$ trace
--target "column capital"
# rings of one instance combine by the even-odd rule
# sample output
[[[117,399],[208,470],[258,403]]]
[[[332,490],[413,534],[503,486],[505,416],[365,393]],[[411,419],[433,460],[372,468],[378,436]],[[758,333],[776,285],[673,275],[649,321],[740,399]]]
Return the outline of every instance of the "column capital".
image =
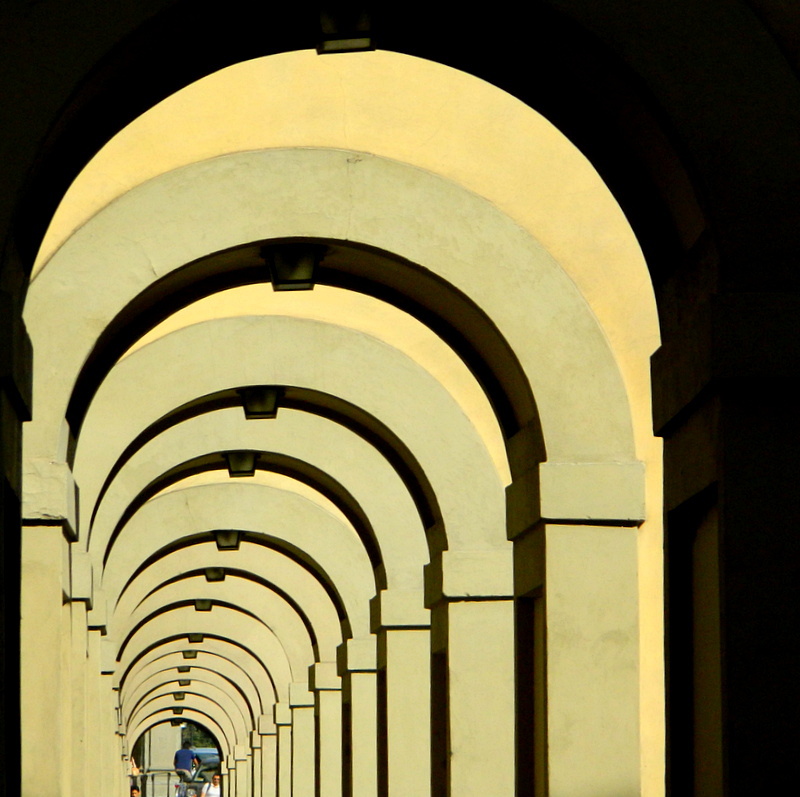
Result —
[[[291,708],[314,707],[314,693],[310,691],[307,683],[289,683],[289,704]]]
[[[66,537],[73,541],[77,539],[77,487],[68,463],[45,459],[31,459],[24,462],[22,515],[24,525],[62,525]]]
[[[317,662],[309,667],[309,688],[314,691],[327,690],[341,690],[341,680],[337,671],[337,667],[335,662]]]
[[[277,703],[273,705],[274,726],[290,726],[292,722],[291,708],[290,704],[284,703]]]
[[[257,733],[262,736],[275,735],[277,722],[275,718],[275,714],[273,712],[273,716],[267,715],[260,715],[257,719]],[[275,704],[274,709],[276,709],[279,704]]]
[[[414,589],[391,589],[380,591],[370,602],[370,609],[371,629],[373,633],[389,628],[430,627],[430,613],[425,605],[423,591]]]
[[[516,478],[506,489],[506,497],[509,539],[516,539],[542,522],[550,523],[582,525],[588,522],[624,526],[639,525],[645,520],[645,463],[634,460],[618,462],[541,462],[537,471],[531,470]]]
[[[505,548],[477,551],[445,551],[435,556],[431,563],[425,567],[425,604],[431,607],[442,601],[510,599],[513,595],[513,546],[509,543]]]
[[[337,671],[341,677],[347,672],[369,672],[377,670],[377,639],[373,636],[346,640],[337,648]]]

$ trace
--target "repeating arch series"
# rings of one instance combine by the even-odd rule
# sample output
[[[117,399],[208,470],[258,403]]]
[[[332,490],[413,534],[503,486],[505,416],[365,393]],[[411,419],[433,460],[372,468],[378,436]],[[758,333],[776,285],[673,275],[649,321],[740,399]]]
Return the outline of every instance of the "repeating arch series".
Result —
[[[650,430],[648,371],[657,328],[646,268],[617,206],[589,165],[535,113],[491,86],[441,66],[385,52],[353,55],[384,96],[395,88],[405,69],[428,76],[432,93],[456,88],[463,103],[487,101],[507,113],[509,141],[528,141],[535,131],[565,165],[530,190],[539,197],[496,202],[518,160],[495,152],[495,174],[469,175],[456,104],[436,133],[455,142],[438,165],[408,139],[431,122],[431,106],[421,103],[405,131],[379,131],[369,111],[354,112],[346,148],[337,132],[324,141],[306,107],[320,88],[299,89],[296,147],[282,140],[212,141],[204,155],[137,178],[137,146],[143,141],[147,114],[108,145],[128,149],[131,183],[89,213],[81,190],[94,191],[91,167],[67,195],[61,214],[75,208],[72,229],[56,226],[26,297],[25,320],[35,348],[35,413],[24,440],[26,530],[39,530],[28,559],[52,563],[64,548],[70,563],[62,585],[45,566],[22,589],[64,590],[71,626],[86,636],[85,668],[102,730],[97,788],[124,784],[135,741],[180,715],[208,726],[219,739],[227,794],[272,797],[477,794],[514,795],[520,758],[535,758],[555,795],[591,783],[613,794],[637,794],[657,779],[663,732],[640,733],[661,693],[660,654],[639,641],[660,636],[660,560],[659,449]],[[317,259],[313,291],[283,291],[268,266],[271,250]],[[339,66],[307,62],[309,53],[259,58],[258,72],[288,104],[279,76],[294,66],[330,79]],[[213,303],[259,290],[271,280],[276,291],[261,313]],[[278,401],[272,417],[247,418],[245,392],[272,389]],[[247,85],[253,70],[209,77],[205,102],[222,102],[225,86]],[[596,250],[573,243],[574,229],[599,227],[608,221]],[[626,286],[644,320],[620,313],[613,287]],[[156,113],[170,119],[169,104],[201,96],[199,83],[170,99]],[[569,209],[568,196],[582,191],[594,200]],[[515,656],[520,640],[531,640],[536,656]],[[561,222],[537,224],[549,204]],[[250,463],[238,472],[232,462],[240,453]],[[33,652],[23,626],[23,660]]]

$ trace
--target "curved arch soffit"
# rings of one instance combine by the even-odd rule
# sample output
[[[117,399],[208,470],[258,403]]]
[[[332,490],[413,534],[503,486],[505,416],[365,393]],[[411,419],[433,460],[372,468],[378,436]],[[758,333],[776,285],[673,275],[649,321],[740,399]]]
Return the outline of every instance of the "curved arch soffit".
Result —
[[[189,708],[195,708],[194,698],[213,703],[218,707],[219,714],[224,715],[235,729],[237,738],[241,738],[252,730],[255,724],[252,712],[238,693],[234,692],[227,683],[224,687],[212,682],[194,683],[187,686],[165,683],[153,685],[136,702],[126,714],[123,710],[123,724],[127,724],[138,714],[148,711],[150,706],[154,704],[162,705],[164,698],[174,700],[176,704],[182,703]],[[175,700],[177,694],[184,695],[182,701]]]
[[[423,524],[413,498],[396,470],[378,448],[340,424],[313,413],[282,407],[274,420],[247,420],[239,407],[231,407],[196,415],[170,427],[148,441],[118,469],[115,464],[113,481],[106,480],[95,519],[98,529],[115,527],[132,499],[175,463],[188,460],[222,448],[260,450],[269,447],[297,460],[308,462],[340,483],[361,507],[374,526],[376,538],[387,566],[385,573],[375,571],[380,585],[385,577],[388,586],[414,587],[420,570],[430,560]],[[280,485],[309,495],[304,485],[279,476]],[[92,491],[95,481],[81,480],[81,495]],[[336,507],[322,500],[321,505],[336,513]],[[395,459],[395,449],[388,449],[387,455]],[[319,494],[312,492],[309,497],[319,500]],[[374,429],[378,421],[371,420]],[[276,481],[271,475],[267,481]]]
[[[397,435],[376,417],[355,404],[328,393],[294,385],[282,385],[278,423],[246,425],[242,432],[256,446],[261,439],[266,447],[277,429],[282,429],[288,409],[304,415],[305,427],[314,422],[313,429],[304,433],[301,426],[295,424],[293,441],[309,437],[326,439],[336,435],[337,429],[305,416],[324,419],[346,429],[369,444],[382,458],[405,486],[415,506],[423,528],[431,528],[441,516],[433,489],[414,455]],[[241,408],[241,391],[248,386],[241,385],[191,399],[150,422],[125,448],[109,467],[110,458],[98,466],[93,452],[90,458],[94,466],[94,473],[87,475],[80,462],[75,465],[81,477],[83,506],[90,511],[92,524],[107,492],[120,472],[137,454],[166,433],[184,426],[189,421],[214,413],[214,419],[219,426],[221,416],[215,414],[231,408]],[[365,452],[358,442],[341,433],[336,441],[335,450],[353,451],[352,460],[365,459]],[[105,478],[98,490],[98,477],[101,473]],[[90,535],[85,536],[88,545]]]
[[[254,616],[257,602],[253,600],[252,588],[257,588],[259,597],[266,595],[270,601],[278,599],[293,612],[303,625],[316,659],[319,655],[318,635],[311,618],[297,600],[287,591],[255,571],[249,571],[231,567],[206,566],[202,568],[180,571],[167,580],[160,583],[151,589],[136,606],[119,613],[119,622],[116,611],[109,625],[108,635],[113,639],[123,635],[128,636],[123,625],[142,615],[149,616],[153,607],[168,606],[174,589],[179,588],[179,600],[194,601],[201,584],[205,586],[207,594],[218,593],[218,603],[230,603],[223,598],[236,596],[238,608]],[[213,571],[211,575],[220,580],[210,581],[208,571]],[[326,640],[329,636],[323,632],[320,636]],[[338,618],[333,614],[337,621],[335,625],[338,632]]]
[[[232,152],[293,146],[350,149],[400,161],[444,177],[491,201],[539,238],[556,257],[587,298],[614,345],[627,353],[638,346],[646,359],[657,345],[658,331],[652,286],[637,244],[623,213],[591,164],[555,126],[518,98],[466,71],[403,53],[407,49],[399,39],[386,51],[350,54],[346,59],[325,59],[294,44],[284,52],[237,63],[194,81],[145,112],[103,145],[66,193],[39,252],[35,269],[41,268],[71,232],[115,198],[144,181],[183,165]],[[560,60],[564,51],[552,42],[578,33],[549,16],[534,27],[548,31],[535,48],[546,64]],[[581,117],[591,139],[598,138],[598,119],[586,120],[592,105],[572,102],[558,112],[562,121]],[[534,85],[528,88],[531,104],[559,102],[563,94],[539,96]],[[519,90],[518,67],[503,54],[515,90]],[[471,48],[466,63],[480,71],[482,63]],[[598,58],[593,42],[582,41],[578,48]],[[343,96],[348,100],[330,104],[329,96]],[[501,78],[493,60],[491,80]],[[601,259],[603,280],[595,279]]]
[[[355,327],[406,351],[437,376],[452,383],[467,415],[477,416],[488,445],[494,448],[498,424],[508,438],[536,417],[535,403],[519,362],[488,316],[468,297],[426,269],[375,248],[346,241],[295,239],[259,241],[208,255],[168,273],[137,295],[112,319],[97,340],[77,379],[65,414],[72,433],[78,436],[92,397],[113,365],[125,354],[160,335],[160,326],[170,329],[180,322],[175,316],[193,318],[180,325],[202,321],[205,305],[211,305],[206,312],[219,316],[209,301],[231,292],[244,297],[241,287],[259,287],[257,313],[304,316]],[[264,291],[271,278],[267,263],[270,251],[316,251],[321,259],[315,270],[316,293]],[[474,395],[479,392],[495,416],[489,421],[483,418],[484,409]],[[423,329],[429,341],[439,341],[439,345],[417,346]],[[460,374],[454,363],[460,364],[471,377]],[[382,321],[371,318],[379,307]],[[480,386],[473,392],[470,381],[475,380]]]
[[[169,702],[168,698],[162,698],[159,705],[151,704],[148,711],[141,711],[136,715],[130,718],[127,733],[132,738],[137,738],[147,730],[159,724],[177,719],[183,721],[190,719],[206,727],[213,732],[223,749],[232,750],[236,744],[242,744],[246,741],[236,737],[235,728],[225,715],[220,716],[220,712],[212,701],[202,701],[202,708],[198,705],[192,707],[182,706]],[[175,707],[180,711],[180,715],[174,712]]]
[[[131,618],[132,625],[122,638],[118,639],[117,662],[125,657],[127,648],[149,647],[151,638],[160,634],[172,637],[177,633],[191,628],[191,633],[218,634],[223,618],[228,635],[232,638],[242,637],[251,645],[260,632],[268,632],[278,641],[296,676],[315,660],[310,639],[306,628],[298,616],[276,607],[279,602],[274,595],[263,597],[265,613],[269,618],[269,623],[248,608],[225,600],[219,595],[213,596],[213,589],[208,589],[199,595],[210,602],[208,610],[196,611],[196,598],[172,595],[168,602],[149,608],[147,615]],[[253,603],[253,596],[241,592],[243,603]],[[267,614],[266,609],[271,606],[272,611]]]
[[[246,648],[264,664],[281,694],[285,693],[289,684],[294,680],[303,681],[306,676],[301,662],[293,661],[279,638],[266,627],[256,627],[257,634],[251,640],[238,635],[222,623],[219,616],[215,617],[212,611],[212,617],[204,620],[201,624],[189,626],[193,633],[199,633],[204,641],[199,643],[200,647],[214,641],[221,646],[230,645]],[[118,666],[124,672],[129,670],[131,664],[148,652],[182,637],[189,639],[185,627],[177,631],[170,625],[154,622],[140,632],[140,636],[119,659]],[[306,667],[313,662],[307,660]]]
[[[329,606],[343,629],[349,628],[346,607],[329,575],[309,553],[298,548],[291,541],[260,531],[224,528],[226,532],[236,532],[238,545],[237,549],[221,548],[215,543],[219,529],[212,527],[205,531],[181,537],[154,551],[138,566],[125,583],[116,599],[115,614],[131,594],[141,596],[135,589],[157,568],[158,585],[172,578],[176,572],[173,560],[177,557],[182,561],[182,567],[186,569],[185,554],[187,549],[196,548],[198,561],[190,564],[188,573],[194,567],[215,567],[223,570],[238,565],[241,570],[247,573],[259,573],[258,568],[266,554],[268,566],[260,572],[269,572],[272,578],[280,577],[275,572],[275,560],[268,557],[276,556],[280,558],[279,564],[297,568],[291,575],[292,582],[307,575],[305,581],[300,581],[304,597],[310,589],[314,589],[317,602]],[[135,606],[127,604],[127,611],[133,611]]]
[[[192,477],[203,473],[228,472],[228,455],[245,450],[254,457],[253,470],[280,474],[308,485],[339,509],[342,517],[355,531],[362,543],[374,570],[382,572],[383,566],[379,541],[376,537],[370,521],[354,496],[332,477],[309,463],[281,453],[252,447],[227,451],[215,451],[179,463],[154,479],[139,492],[128,505],[108,538],[108,550],[128,520],[151,498]]]

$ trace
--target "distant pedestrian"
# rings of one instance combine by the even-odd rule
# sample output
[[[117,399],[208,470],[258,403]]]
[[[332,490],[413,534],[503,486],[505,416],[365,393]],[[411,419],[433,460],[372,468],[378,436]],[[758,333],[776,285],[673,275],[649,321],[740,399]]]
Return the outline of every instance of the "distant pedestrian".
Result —
[[[183,782],[188,782],[192,780],[192,772],[199,763],[199,761],[189,742],[184,742],[181,748],[175,753],[173,765],[176,773]]]

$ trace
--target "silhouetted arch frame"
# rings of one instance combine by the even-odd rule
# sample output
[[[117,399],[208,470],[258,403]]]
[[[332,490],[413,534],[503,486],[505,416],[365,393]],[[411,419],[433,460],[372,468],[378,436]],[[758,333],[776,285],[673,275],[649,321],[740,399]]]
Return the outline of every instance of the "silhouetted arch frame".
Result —
[[[590,8],[556,9],[554,3],[539,3],[499,14],[473,18],[427,7],[421,16],[404,4],[372,6],[375,46],[451,66],[492,83],[543,114],[585,153],[618,200],[635,230],[654,275],[665,269],[681,251],[679,238],[658,181],[658,155],[669,149],[678,170],[692,163],[642,79],[590,30],[595,27]],[[160,11],[144,10],[119,21],[120,27],[103,32],[106,56],[74,81],[77,87],[56,120],[24,187],[14,222],[14,235],[25,267],[30,268],[49,221],[66,190],[90,158],[125,125],[174,92],[207,75],[241,61],[294,50],[315,48],[321,39],[316,11],[301,5],[263,8],[235,2],[228,14],[220,14],[218,8],[185,0],[167,4]],[[658,142],[659,149],[633,146],[643,134]],[[548,80],[529,80],[532,74],[547,74]],[[702,181],[685,179],[687,187]]]

